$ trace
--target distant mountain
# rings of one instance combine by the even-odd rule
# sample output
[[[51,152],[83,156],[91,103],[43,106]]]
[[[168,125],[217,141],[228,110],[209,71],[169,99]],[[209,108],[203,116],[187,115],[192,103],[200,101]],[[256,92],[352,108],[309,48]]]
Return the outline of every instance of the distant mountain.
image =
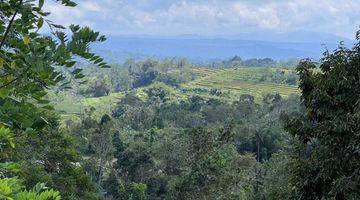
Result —
[[[275,42],[280,42],[303,43],[317,43],[321,44],[322,43],[329,44],[329,43],[333,44],[337,44],[341,41],[344,41],[346,43],[351,43],[352,41],[351,39],[339,36],[329,33],[318,32],[306,31],[301,31],[285,32],[283,33],[267,31],[268,32],[260,32],[244,33],[233,36],[229,36],[229,37],[234,39],[253,40],[268,41]]]
[[[154,57],[158,58],[173,57],[184,57],[189,59],[198,61],[224,59],[237,55],[244,59],[255,58],[270,58],[278,60],[293,58],[311,58],[316,59],[320,58],[325,47],[332,51],[338,46],[340,41],[344,41],[347,46],[354,42],[349,39],[326,33],[298,31],[299,32],[283,33],[262,32],[254,33],[246,33],[233,36],[220,36],[216,38],[212,38],[194,35],[185,35],[173,37],[159,37],[142,35],[132,36],[108,36],[108,40],[104,43],[94,46],[94,50],[104,57],[110,62],[121,62],[128,58],[137,58]]]

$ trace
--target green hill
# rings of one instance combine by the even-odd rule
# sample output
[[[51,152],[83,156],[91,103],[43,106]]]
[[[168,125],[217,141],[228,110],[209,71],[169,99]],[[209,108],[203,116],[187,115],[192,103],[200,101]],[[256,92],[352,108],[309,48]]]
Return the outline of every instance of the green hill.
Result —
[[[169,92],[171,100],[178,101],[193,95],[197,95],[207,99],[211,98],[235,101],[241,94],[248,94],[253,95],[258,102],[265,94],[274,93],[278,93],[285,97],[291,94],[299,93],[298,86],[287,83],[289,76],[295,72],[291,69],[269,68],[239,68],[223,69],[193,68],[193,72],[196,78],[190,82],[182,84],[178,89],[161,83],[154,83],[148,86],[137,89],[133,91],[139,96],[146,99],[145,90],[150,87],[166,87],[166,90]],[[111,93],[110,95],[96,98],[90,98],[75,96],[65,92],[60,93],[62,94],[50,95],[50,98],[55,102],[54,107],[65,115],[82,114],[86,108],[94,107],[100,113],[109,113],[125,93]]]

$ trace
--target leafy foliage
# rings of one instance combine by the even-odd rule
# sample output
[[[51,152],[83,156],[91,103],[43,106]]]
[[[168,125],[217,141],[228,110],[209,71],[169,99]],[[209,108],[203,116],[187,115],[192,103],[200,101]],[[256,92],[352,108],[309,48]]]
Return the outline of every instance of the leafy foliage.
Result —
[[[358,150],[359,150],[358,124],[359,116],[359,81],[360,43],[358,42],[351,50],[341,46],[333,53],[326,52],[318,70],[315,63],[308,60],[301,62],[297,69],[300,77],[300,87],[302,91],[302,103],[306,106],[306,111],[304,114],[294,118],[290,118],[286,128],[290,133],[299,138],[302,143],[297,149],[294,175],[295,175],[294,185],[296,186],[296,196],[303,199],[356,199],[360,198],[359,177],[359,167],[360,167]]]
[[[301,61],[296,72],[290,68],[279,67],[282,63],[267,58],[243,60],[239,57],[213,63],[212,68],[232,68],[219,70],[204,68],[196,68],[185,59],[144,60],[140,61],[130,60],[114,68],[98,72],[99,68],[109,68],[104,59],[89,51],[92,43],[105,41],[105,37],[87,27],[71,25],[68,29],[48,19],[51,13],[44,11],[46,0],[8,0],[0,2],[0,190],[0,199],[28,199],[51,200],[70,199],[214,199],[359,199],[359,122],[360,41],[351,50],[341,46],[333,54],[326,51],[318,69],[317,64],[308,60]],[[68,103],[69,107],[86,102],[97,102],[103,106],[101,112],[92,107],[77,115],[57,116],[51,104],[49,94],[62,98],[61,94],[73,97]],[[64,6],[73,7],[77,4],[70,0],[54,0]],[[302,99],[295,95],[298,83],[302,92]],[[76,64],[78,60],[88,60],[89,65]],[[50,35],[42,35],[43,29],[50,29]],[[283,130],[284,121],[286,130],[292,134],[293,138]],[[115,95],[110,92],[124,92]],[[298,61],[290,60],[293,65]]]
[[[75,63],[74,56],[82,57],[91,61],[101,67],[107,67],[100,57],[90,53],[89,44],[93,42],[100,42],[105,40],[105,37],[87,27],[83,28],[74,25],[70,26],[70,35],[65,34],[63,27],[55,24],[45,18],[50,14],[42,10],[45,1],[19,1],[3,1],[0,3],[1,11],[5,18],[1,20],[0,28],[1,40],[0,74],[1,78],[0,83],[1,105],[1,122],[9,127],[21,129],[32,128],[37,118],[40,117],[40,111],[51,108],[45,105],[48,103],[44,98],[46,94],[46,89],[61,84],[63,88],[66,84],[65,74],[58,70],[57,66],[62,66],[69,72]],[[46,23],[53,32],[53,36],[44,36],[39,33],[40,30]],[[83,77],[80,70],[76,69],[69,73],[76,79]],[[61,3],[67,6],[75,6],[76,4],[68,0],[62,0]]]
[[[53,108],[45,97],[49,89],[57,88],[67,88],[69,81],[83,78],[82,70],[75,68],[76,59],[83,58],[102,68],[109,66],[100,57],[90,52],[90,43],[105,41],[105,37],[87,27],[81,27],[77,25],[71,25],[68,29],[49,20],[50,13],[44,10],[45,0],[8,0],[0,2],[0,115],[1,165],[2,177],[10,177],[17,175],[20,179],[10,178],[1,178],[2,198],[11,199],[60,199],[59,192],[47,189],[44,184],[37,182],[45,182],[61,191],[65,198],[82,198],[89,193],[96,198],[95,189],[80,166],[76,166],[80,159],[73,147],[71,138],[58,130],[57,116],[52,112]],[[70,0],[55,0],[65,6],[73,7],[77,4]],[[51,35],[44,35],[40,33],[45,29],[51,30]],[[32,191],[24,189],[33,187]],[[85,188],[80,188],[81,184]]]
[[[183,99],[176,99],[172,97],[172,89],[167,85],[157,83],[143,89],[143,96],[130,92],[121,98],[112,112],[111,120],[114,125],[114,131],[105,130],[101,131],[102,139],[95,136],[100,122],[91,115],[82,116],[79,123],[66,121],[73,133],[78,133],[80,148],[89,161],[99,159],[93,148],[91,138],[96,137],[98,142],[106,139],[106,146],[114,148],[111,156],[107,160],[102,177],[98,179],[97,164],[88,165],[87,170],[95,180],[101,180],[100,185],[104,187],[107,198],[124,199],[141,198],[145,197],[149,199],[214,199],[255,199],[259,196],[254,194],[263,192],[254,180],[258,177],[256,168],[263,164],[255,162],[257,157],[260,162],[266,162],[273,153],[285,148],[289,137],[282,129],[282,113],[298,110],[298,98],[294,96],[286,100],[279,95],[268,95],[264,97],[263,102],[257,103],[252,95],[243,95],[236,102],[214,99],[205,99],[196,95]],[[112,142],[107,138],[112,135]],[[104,159],[108,156],[100,156]]]
[[[33,189],[28,191],[23,189],[24,188],[21,184],[19,180],[15,178],[7,178],[3,179],[0,179],[0,198],[3,199],[7,199],[26,200],[30,199],[43,200],[60,200],[61,198],[59,194],[59,192],[53,190],[46,187],[45,188],[45,184],[37,184]]]

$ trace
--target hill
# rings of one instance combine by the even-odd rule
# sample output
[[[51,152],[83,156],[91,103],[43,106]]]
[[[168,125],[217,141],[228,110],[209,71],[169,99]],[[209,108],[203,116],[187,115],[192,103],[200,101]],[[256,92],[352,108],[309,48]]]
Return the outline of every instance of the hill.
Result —
[[[142,98],[147,98],[144,91],[152,87],[161,87],[167,90],[172,101],[180,101],[190,96],[196,95],[208,99],[212,98],[228,101],[232,101],[237,100],[240,95],[247,94],[254,96],[256,101],[260,101],[264,95],[277,93],[285,97],[299,92],[295,80],[290,81],[289,78],[294,73],[294,69],[276,68],[240,68],[220,69],[198,68],[191,69],[196,77],[194,80],[183,84],[178,88],[169,86],[165,84],[156,82],[146,87],[142,87],[132,91]],[[74,96],[66,92],[60,92],[49,96],[55,102],[54,107],[65,115],[70,115],[83,113],[88,108],[93,107],[98,111],[99,116],[103,113],[109,113],[125,94],[122,92],[109,94],[108,96],[87,98],[85,97]]]

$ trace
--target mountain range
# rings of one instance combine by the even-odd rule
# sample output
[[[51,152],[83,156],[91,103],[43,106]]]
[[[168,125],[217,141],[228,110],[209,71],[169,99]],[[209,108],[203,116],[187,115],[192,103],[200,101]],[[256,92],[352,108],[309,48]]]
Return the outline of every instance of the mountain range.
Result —
[[[267,32],[244,33],[236,35],[203,36],[195,35],[161,36],[139,35],[110,35],[105,43],[98,44],[92,47],[95,51],[102,56],[109,62],[121,62],[129,58],[139,59],[149,57],[157,58],[176,57],[182,57],[197,61],[204,61],[226,59],[237,55],[244,59],[255,58],[271,58],[277,60],[281,60],[294,58],[299,59],[306,58],[317,59],[321,58],[322,53],[327,49],[332,51],[343,41],[346,47],[351,45],[355,42],[350,39],[342,37],[329,33],[324,33],[304,31],[298,31],[285,33]]]

